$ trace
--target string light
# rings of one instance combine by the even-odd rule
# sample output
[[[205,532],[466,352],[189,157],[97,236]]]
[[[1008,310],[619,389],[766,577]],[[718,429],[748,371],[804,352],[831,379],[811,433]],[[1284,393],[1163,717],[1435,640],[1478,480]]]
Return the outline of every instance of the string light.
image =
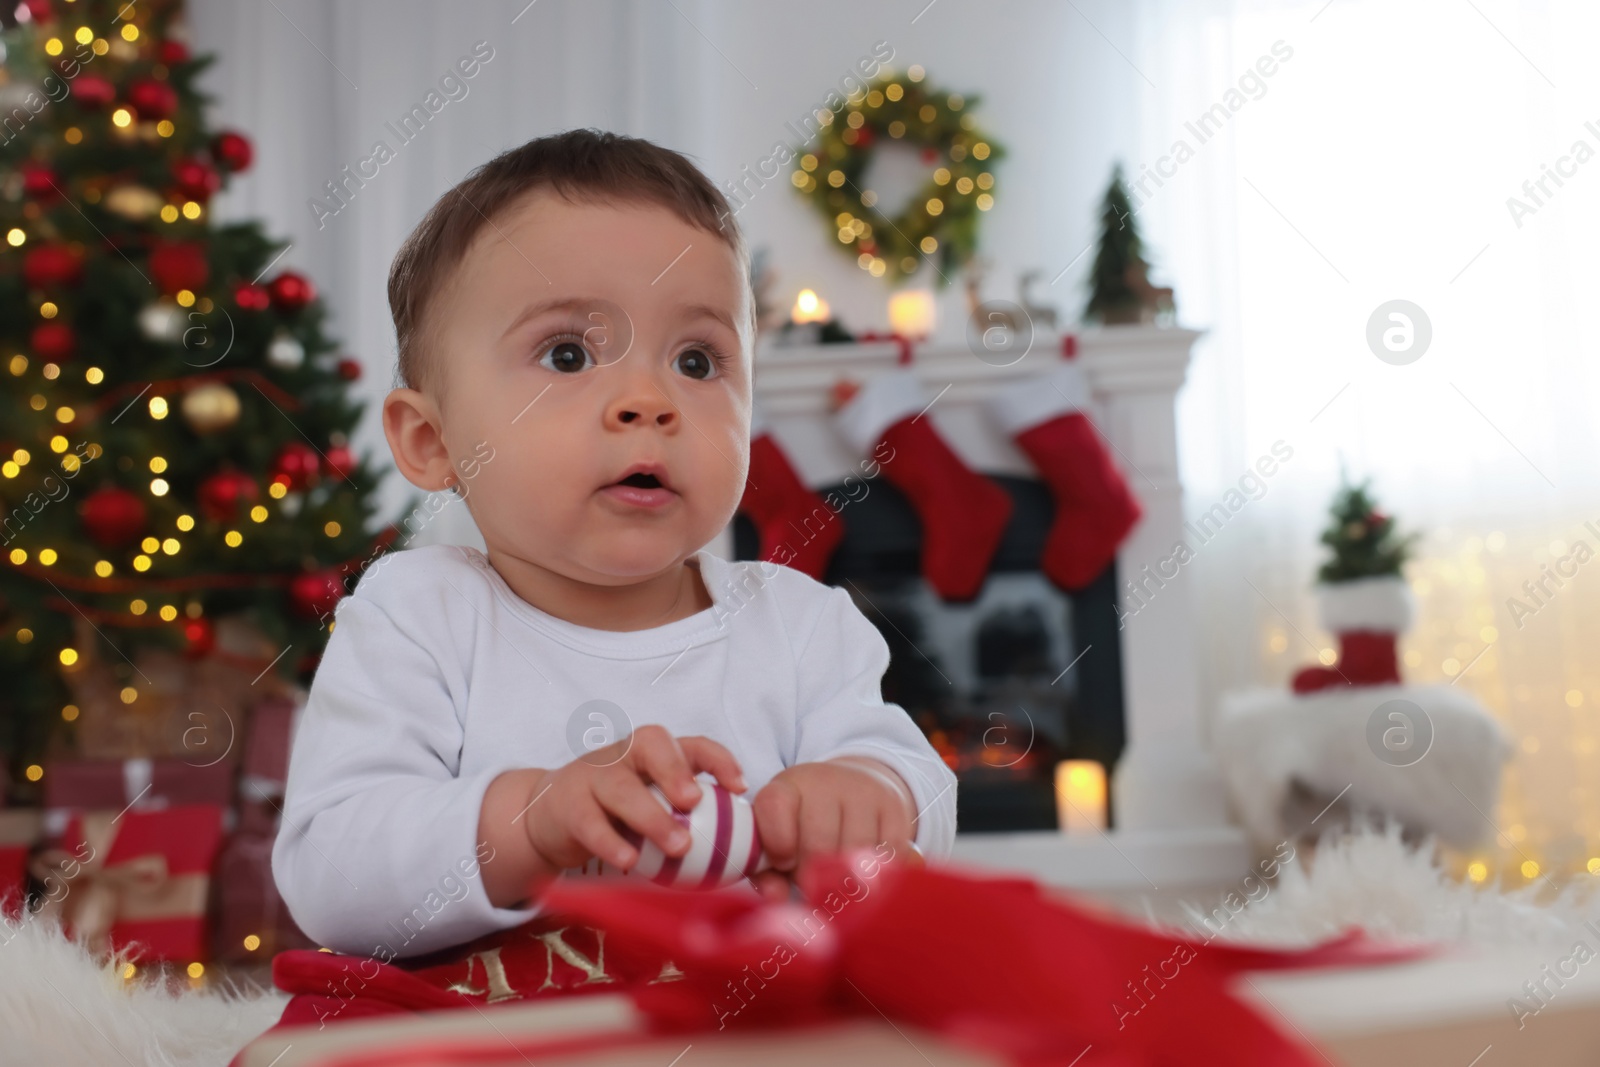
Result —
[[[30,629],[23,627],[18,630],[16,634],[17,641],[21,644],[27,644],[31,642],[33,638],[33,633]]]
[[[174,299],[180,306],[189,307],[195,303],[196,297],[192,291],[187,289],[183,289],[176,294]],[[185,214],[188,214],[186,209]]]
[[[60,406],[55,413],[57,421],[64,424],[68,424],[74,421],[75,417],[75,410],[69,406]]]
[[[238,547],[242,542],[242,536],[238,530],[228,530],[224,536],[224,540],[228,547]]]
[[[69,704],[62,707],[61,714],[63,720],[69,722],[75,721],[79,715],[79,709],[76,705]]]
[[[144,614],[147,609],[147,603],[142,599],[134,599],[130,604],[129,609],[131,613],[137,616]]]
[[[158,474],[163,473],[167,467],[167,461],[162,456],[155,456],[150,459],[149,464],[150,472]]]
[[[127,686],[120,691],[119,697],[124,704],[132,704],[137,700],[138,696],[137,690],[132,686]]]
[[[183,514],[177,517],[175,524],[178,530],[185,532],[192,530],[195,524],[194,518],[191,515]]]
[[[158,497],[166,495],[170,488],[168,483],[163,478],[156,478],[151,480],[150,485],[150,490],[152,494]]]
[[[251,508],[250,517],[254,522],[260,523],[265,521],[268,517],[268,511],[264,506],[259,504]]]
[[[196,979],[200,978],[204,973],[205,968],[203,964],[199,962],[191,962],[186,969],[189,977]]]
[[[51,566],[57,561],[58,556],[55,550],[50,548],[41,549],[38,555],[38,559],[41,564],[45,566]]]
[[[7,232],[7,243],[13,247],[19,247],[25,243],[26,239],[26,235],[24,231],[19,228],[13,228]]]
[[[71,667],[76,664],[78,660],[78,652],[69,646],[60,650],[59,655],[59,659],[62,665]]]
[[[115,126],[122,128],[126,128],[132,124],[132,116],[130,111],[125,108],[119,108],[112,114],[112,120]]]
[[[26,767],[25,775],[30,782],[37,782],[41,780],[44,774],[44,770],[42,766],[38,764],[33,764]]]
[[[26,550],[19,548],[12,550],[9,556],[12,563],[19,565],[25,563],[27,559],[27,555]]]
[[[280,481],[274,480],[269,486],[268,491],[270,496],[275,499],[281,499],[287,494],[288,490],[287,485]]]
[[[146,553],[153,553],[159,550],[160,544],[160,540],[152,536],[146,536],[141,543],[142,550]]]
[[[157,131],[158,135],[164,138],[170,138],[175,131],[175,125],[169,120],[162,119],[157,125]]]
[[[94,568],[96,575],[103,578],[108,577],[113,573],[113,566],[108,560],[100,560],[95,563]]]
[[[132,564],[135,570],[142,573],[149,570],[152,564],[151,558],[147,555],[141,554],[134,557]]]
[[[49,319],[53,319],[58,313],[58,309],[57,305],[50,301],[46,301],[40,305],[39,312],[42,318]]]
[[[330,521],[325,524],[324,531],[327,536],[331,538],[339,536],[342,529],[341,525],[336,521]]]
[[[157,396],[152,398],[148,404],[148,409],[151,417],[158,420],[166,418],[169,412],[169,405],[164,397]]]
[[[248,951],[256,951],[260,946],[261,940],[257,935],[253,934],[246,936],[243,940],[243,946]]]
[[[168,538],[162,541],[161,546],[163,553],[169,555],[176,555],[180,549],[180,542],[175,538]]]
[[[174,606],[170,605],[163,605],[159,610],[159,615],[162,620],[170,622],[175,620],[178,614],[177,610]]]
[[[27,358],[21,354],[17,354],[12,357],[8,365],[10,372],[15,376],[20,376],[26,371],[28,364]]]

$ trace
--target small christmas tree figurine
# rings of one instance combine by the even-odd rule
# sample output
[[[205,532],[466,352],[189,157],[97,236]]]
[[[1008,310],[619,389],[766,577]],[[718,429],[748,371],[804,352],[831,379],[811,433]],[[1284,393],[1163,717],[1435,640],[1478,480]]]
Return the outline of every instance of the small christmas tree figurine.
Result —
[[[1322,627],[1338,636],[1340,649],[1337,660],[1299,670],[1291,681],[1294,692],[1306,694],[1337,686],[1399,685],[1397,638],[1411,626],[1415,611],[1413,597],[1401,573],[1416,534],[1398,535],[1392,518],[1377,509],[1365,482],[1355,486],[1344,481],[1330,509],[1331,520],[1320,539],[1334,554],[1318,571],[1318,613]]]
[[[1157,313],[1173,311],[1173,289],[1153,287],[1148,280],[1148,266],[1143,255],[1143,245],[1119,164],[1114,169],[1112,180],[1101,203],[1101,237],[1089,282],[1090,296],[1084,316],[1108,324],[1125,324],[1155,321]]]
[[[1378,510],[1368,490],[1368,482],[1357,485],[1342,484],[1330,510],[1331,521],[1319,540],[1332,550],[1333,556],[1319,569],[1318,578],[1322,583],[1334,583],[1379,576],[1399,576],[1416,535],[1398,536],[1392,518]]]

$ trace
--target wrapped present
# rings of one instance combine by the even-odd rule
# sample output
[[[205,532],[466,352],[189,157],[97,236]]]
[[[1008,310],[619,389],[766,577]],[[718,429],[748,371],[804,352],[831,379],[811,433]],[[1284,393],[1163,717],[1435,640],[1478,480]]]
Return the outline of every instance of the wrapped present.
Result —
[[[304,695],[298,691],[267,696],[251,706],[245,740],[239,787],[241,803],[247,804],[263,804],[280,807],[286,788],[289,758],[294,729],[304,703]]]
[[[42,813],[36,809],[0,809],[0,915],[13,918],[20,914],[26,892],[30,857],[42,834]]]
[[[104,811],[74,816],[59,844],[35,857],[33,871],[44,883],[60,885],[60,891],[45,894],[39,915],[60,920],[68,933],[97,952],[126,949],[136,959],[194,961],[206,959],[206,908],[210,875],[222,837],[222,807],[200,803],[153,810]]]
[[[63,834],[73,814],[101,810],[156,810],[177,805],[208,804],[228,808],[233,804],[234,768],[225,761],[200,766],[183,760],[134,758],[123,760],[66,760],[47,763],[43,780],[46,836],[53,839]]]
[[[763,1036],[752,1048],[777,1050],[848,1024],[879,1024],[934,1034],[950,1051],[962,1046],[981,1063],[1148,1065],[1227,1063],[1312,1067],[1317,1055],[1239,995],[1237,979],[1246,972],[1391,962],[1418,956],[1418,949],[1381,947],[1355,933],[1305,950],[1269,950],[1227,945],[1187,933],[1147,929],[1097,914],[1024,879],[998,878],[886,858],[881,850],[819,859],[800,876],[806,902],[773,902],[744,891],[682,892],[625,880],[557,880],[540,899],[547,911],[528,925],[436,956],[393,962],[405,942],[377,947],[383,959],[314,952],[287,952],[274,959],[274,984],[294,994],[278,1027],[245,1051],[244,1064],[291,1043],[304,1056],[300,1038],[378,1015],[393,1029],[410,1012],[455,1013],[458,1036],[493,1009],[556,1002],[577,1012],[594,993],[626,993],[642,1017],[642,1031],[708,1047],[733,1038]],[[470,1058],[437,1043],[405,1054],[295,1059],[283,1063],[467,1063]],[[586,1035],[594,1049],[621,1049],[639,1034]],[[556,1051],[533,1042],[515,1051],[544,1063]],[[394,927],[397,940],[427,915],[420,909]]]
[[[88,759],[173,758],[195,764],[238,761],[244,726],[243,710],[265,694],[292,692],[294,688],[269,669],[281,652],[244,618],[227,617],[216,620],[214,649],[198,658],[154,646],[136,652],[138,699],[129,705],[121,697],[127,682],[119,673],[123,660],[98,651],[102,644],[86,620],[78,619],[76,647],[82,650],[77,667],[66,676],[79,712],[74,731],[77,754]]]
[[[247,807],[247,822],[229,838],[216,863],[213,890],[216,925],[212,941],[216,958],[225,962],[245,962],[269,959],[279,951],[314,948],[316,944],[296,926],[280,896],[271,869],[271,855],[276,829],[252,823]]]

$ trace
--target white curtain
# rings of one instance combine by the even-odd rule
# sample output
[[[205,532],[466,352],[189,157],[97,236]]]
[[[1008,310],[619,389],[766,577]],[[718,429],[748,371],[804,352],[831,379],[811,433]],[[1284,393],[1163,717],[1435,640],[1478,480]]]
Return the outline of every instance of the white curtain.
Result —
[[[1503,835],[1476,860],[1521,879],[1525,854],[1544,867],[1579,868],[1600,850],[1597,735],[1600,731],[1600,564],[1582,567],[1580,541],[1600,553],[1600,466],[1595,294],[1600,283],[1600,72],[1588,51],[1600,30],[1600,9],[1576,0],[1142,0],[1131,61],[1141,95],[1140,156],[1127,162],[1130,181],[1154,169],[1135,202],[1158,280],[1175,285],[1181,322],[1206,329],[1179,408],[1188,506],[1196,514],[1219,502],[1280,439],[1295,453],[1200,553],[1189,570],[1198,587],[1209,698],[1241,684],[1279,684],[1334,642],[1317,628],[1308,588],[1323,551],[1317,540],[1343,465],[1353,480],[1370,478],[1384,508],[1422,536],[1410,572],[1422,620],[1402,644],[1407,677],[1425,683],[1460,677],[1520,739],[1496,825]],[[1432,324],[1429,348],[1405,366],[1382,361],[1367,344],[1368,318],[1393,299],[1413,302]],[[1573,573],[1534,603],[1521,588],[1549,567]]]

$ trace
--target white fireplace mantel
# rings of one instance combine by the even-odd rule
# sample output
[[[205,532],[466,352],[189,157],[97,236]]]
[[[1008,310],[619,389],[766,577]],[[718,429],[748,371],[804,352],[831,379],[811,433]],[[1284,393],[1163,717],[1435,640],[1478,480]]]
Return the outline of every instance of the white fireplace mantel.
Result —
[[[1188,582],[1170,581],[1121,632],[1127,745],[1112,781],[1116,830],[1086,837],[1050,832],[958,835],[956,861],[1023,873],[1054,883],[1088,889],[1143,888],[1226,881],[1245,872],[1250,861],[1244,835],[1228,821],[1220,776],[1202,741],[1194,621]],[[1144,509],[1144,517],[1118,552],[1119,575],[1125,579],[1168,555],[1183,535],[1183,493],[1179,478],[1175,406],[1198,330],[1121,325],[1078,332],[1078,356],[1094,395],[1095,419]],[[895,366],[900,352],[893,342],[760,348],[755,361],[755,401],[804,482],[817,489],[861,473],[861,462],[834,430],[829,410],[829,391],[842,377],[862,382]],[[981,359],[963,343],[917,345],[911,367],[924,382],[932,422],[969,467],[989,473],[1036,476],[1028,460],[991,420],[984,400],[1003,384],[1042,373],[1062,357],[1059,336],[1037,336],[1023,358],[1002,365],[993,355]]]

